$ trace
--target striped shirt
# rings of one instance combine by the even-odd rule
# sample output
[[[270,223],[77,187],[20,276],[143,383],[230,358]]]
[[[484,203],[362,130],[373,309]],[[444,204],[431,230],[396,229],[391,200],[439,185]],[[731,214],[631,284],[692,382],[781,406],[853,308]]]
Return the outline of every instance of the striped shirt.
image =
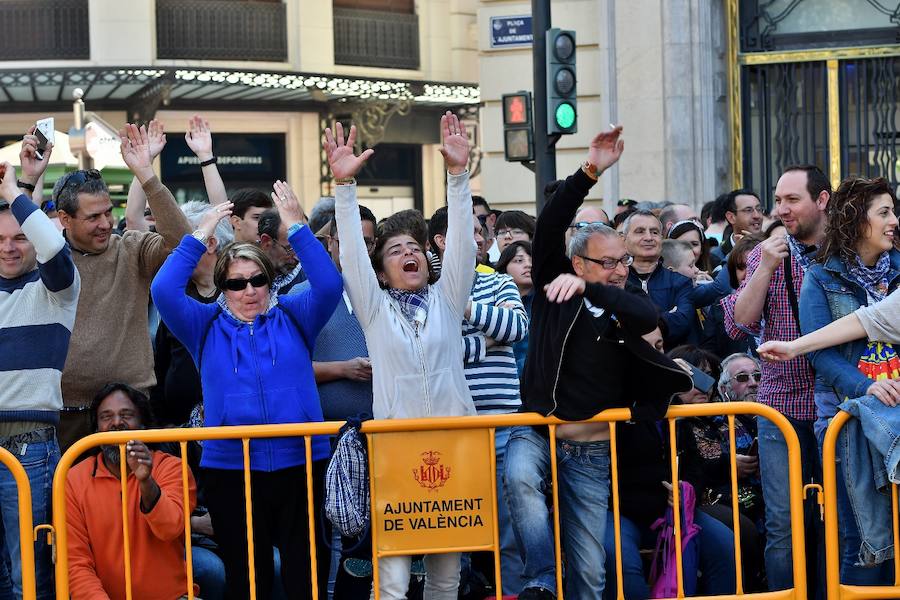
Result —
[[[787,291],[783,265],[779,266],[772,275],[762,315],[763,323],[757,322],[745,327],[735,322],[734,309],[736,299],[744,289],[761,262],[761,246],[756,246],[747,257],[746,278],[736,292],[720,301],[724,311],[725,330],[732,339],[739,340],[748,335],[762,335],[762,342],[771,340],[790,341],[798,338],[801,334],[797,320],[793,313]],[[816,408],[814,398],[814,373],[809,361],[801,356],[785,362],[775,362],[763,361],[760,366],[762,376],[758,390],[757,398],[760,403],[770,406],[788,417],[799,420],[812,421],[816,419]],[[799,300],[803,279],[803,269],[795,257],[791,254],[791,273],[796,296]]]
[[[0,422],[28,421],[57,423],[62,402],[60,382],[75,318],[80,288],[80,279],[63,236],[43,212],[23,194],[13,202],[10,210],[36,252],[37,268],[12,279],[0,277]],[[102,349],[98,349],[97,360],[101,360]]]
[[[470,299],[471,303],[470,318],[463,322],[463,332],[465,375],[478,414],[498,414],[516,412],[521,405],[518,372],[512,345],[525,338],[528,330],[528,318],[517,287],[511,278],[505,274],[476,272]],[[486,339],[493,339],[495,344],[488,349]]]

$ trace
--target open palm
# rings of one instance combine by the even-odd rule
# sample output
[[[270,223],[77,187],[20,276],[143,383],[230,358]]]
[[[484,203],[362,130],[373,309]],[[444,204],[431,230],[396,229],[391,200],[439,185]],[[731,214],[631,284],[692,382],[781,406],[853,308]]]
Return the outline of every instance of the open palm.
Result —
[[[333,177],[337,179],[346,179],[355,177],[368,159],[375,152],[371,149],[367,149],[358,156],[354,155],[353,151],[356,135],[356,126],[351,126],[348,137],[344,140],[343,125],[337,121],[333,133],[331,128],[326,128],[323,145]]]
[[[452,173],[458,173],[464,171],[467,165],[469,157],[469,144],[464,125],[457,116],[448,111],[441,119],[442,146],[440,151],[443,156],[447,169]]]
[[[617,162],[621,156],[624,149],[624,141],[620,139],[621,134],[623,129],[622,126],[616,126],[612,130],[598,133],[591,141],[588,158],[589,161],[596,166],[599,172],[604,171]]]
[[[133,124],[126,124],[120,132],[121,148],[122,157],[127,166],[133,171],[149,168],[151,164],[151,159],[150,144],[145,126],[139,128]]]

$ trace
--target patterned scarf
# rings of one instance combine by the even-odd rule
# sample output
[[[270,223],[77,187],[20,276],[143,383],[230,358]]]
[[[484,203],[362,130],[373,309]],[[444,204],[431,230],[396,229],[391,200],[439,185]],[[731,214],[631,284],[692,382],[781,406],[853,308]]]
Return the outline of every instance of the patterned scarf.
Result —
[[[815,246],[807,246],[803,244],[790,235],[787,235],[786,238],[791,254],[797,261],[805,274],[812,262],[812,257],[814,256],[816,248]]]
[[[418,290],[413,291],[390,288],[387,289],[388,294],[399,304],[403,314],[413,327],[424,324],[427,314],[428,297],[429,287],[426,286]]]
[[[880,301],[887,295],[888,289],[888,274],[891,266],[889,252],[883,252],[878,259],[873,267],[869,267],[863,264],[858,255],[855,258],[855,264],[848,265],[849,273],[854,280],[865,289],[874,302]]]

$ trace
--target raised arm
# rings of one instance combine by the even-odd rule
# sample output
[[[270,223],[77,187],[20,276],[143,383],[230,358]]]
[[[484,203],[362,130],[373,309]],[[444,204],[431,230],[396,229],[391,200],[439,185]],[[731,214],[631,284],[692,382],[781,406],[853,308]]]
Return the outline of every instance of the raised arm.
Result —
[[[446,247],[441,268],[441,277],[436,286],[442,290],[452,309],[462,320],[468,301],[473,281],[477,249],[473,236],[474,220],[467,167],[469,152],[469,147],[464,124],[454,115],[448,111],[441,119],[441,131],[443,143],[440,151],[443,156],[448,173],[448,223],[446,237]]]
[[[356,315],[363,329],[367,328],[377,312],[383,293],[378,283],[364,239],[356,194],[355,176],[373,153],[370,148],[357,156],[352,152],[356,134],[355,126],[351,126],[348,138],[344,138],[342,123],[337,122],[333,133],[331,128],[326,128],[323,146],[336,184],[335,197],[335,217],[340,239],[340,254],[344,284]]]
[[[138,178],[134,177],[129,187],[126,204],[125,215],[126,229],[137,231],[150,231],[150,226],[145,216],[145,210],[147,206],[147,197]],[[148,125],[147,132],[151,163],[161,154],[166,142],[163,122],[154,119]]]
[[[215,162],[206,165],[202,164],[214,158],[211,131],[207,120],[198,115],[194,115],[189,122],[188,129],[185,135],[186,142],[199,160],[209,203],[213,205],[221,204],[227,202],[227,194],[225,186]]]
[[[9,162],[0,164],[0,175],[3,179],[0,183],[0,197],[10,204],[12,214],[18,222],[25,236],[34,246],[41,280],[53,301],[61,305],[76,305],[80,288],[80,280],[68,247],[61,233],[39,207],[32,202],[18,186],[15,168]]]
[[[23,138],[19,156],[21,169],[21,176],[19,180],[24,183],[35,187],[34,191],[27,188],[22,188],[22,192],[40,206],[42,192],[37,194],[38,186],[43,184],[43,176],[49,163],[51,153],[54,146],[49,142],[43,153],[43,159],[37,159],[37,149],[38,141],[34,133],[37,127],[32,125],[28,130]]]
[[[186,294],[186,287],[200,259],[208,247],[205,243],[192,236],[185,236],[180,244],[168,257],[153,280],[150,289],[152,298],[163,320],[170,330],[195,357],[196,357],[201,336],[209,321],[214,316],[216,309],[215,304],[201,304]],[[219,221],[231,215],[231,203],[226,203],[206,212],[203,216],[198,229],[205,238],[211,237]]]

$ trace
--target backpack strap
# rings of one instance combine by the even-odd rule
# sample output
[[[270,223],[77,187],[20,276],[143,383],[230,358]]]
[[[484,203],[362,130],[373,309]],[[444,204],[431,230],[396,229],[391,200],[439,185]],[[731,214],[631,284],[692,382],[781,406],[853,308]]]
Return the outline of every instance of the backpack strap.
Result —
[[[800,323],[798,299],[797,298],[793,283],[792,258],[790,254],[784,258],[784,264],[783,268],[784,272],[785,285],[791,309],[791,311],[799,331],[802,332]]]

